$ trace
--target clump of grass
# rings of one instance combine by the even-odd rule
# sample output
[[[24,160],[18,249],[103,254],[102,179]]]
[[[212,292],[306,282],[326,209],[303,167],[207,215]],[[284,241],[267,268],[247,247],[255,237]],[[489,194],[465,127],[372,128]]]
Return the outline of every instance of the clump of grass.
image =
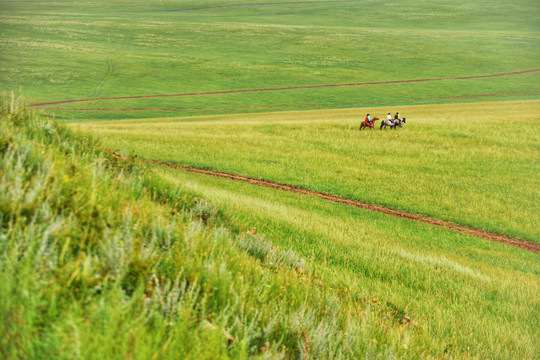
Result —
[[[200,219],[206,224],[215,216],[217,211],[214,205],[207,202],[203,199],[199,199],[195,198],[194,200],[195,206],[191,209],[190,213],[195,217]]]
[[[298,254],[291,249],[285,250],[285,251],[273,246],[271,242],[265,239],[262,236],[251,233],[241,234],[239,238],[238,244],[241,248],[246,250],[249,254],[260,260],[266,265],[273,268],[277,268],[283,266],[285,266],[291,269],[301,271],[305,270],[305,259],[301,258]]]

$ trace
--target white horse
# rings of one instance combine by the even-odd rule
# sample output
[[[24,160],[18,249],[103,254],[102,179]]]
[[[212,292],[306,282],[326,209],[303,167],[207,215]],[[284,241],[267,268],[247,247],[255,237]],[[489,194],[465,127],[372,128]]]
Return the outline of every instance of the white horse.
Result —
[[[402,124],[406,122],[406,118],[401,118],[403,119],[385,120],[381,122],[380,130],[387,127],[388,126],[393,129],[395,129],[399,126],[400,127],[402,127]]]

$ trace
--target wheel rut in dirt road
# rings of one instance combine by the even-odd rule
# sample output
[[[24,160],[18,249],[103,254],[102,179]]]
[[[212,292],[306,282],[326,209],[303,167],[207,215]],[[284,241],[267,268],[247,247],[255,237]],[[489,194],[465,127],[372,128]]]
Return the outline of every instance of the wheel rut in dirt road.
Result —
[[[480,238],[505,244],[535,253],[540,253],[540,245],[532,242],[518,239],[508,236],[466,226],[409,212],[392,209],[383,206],[314,191],[285,184],[217,171],[208,170],[165,162],[161,161],[139,158],[141,162],[157,165],[164,167],[182,170],[245,182],[255,185],[315,197],[333,202],[381,213],[392,216],[411,220],[460,232]],[[117,157],[121,155],[115,153]]]
[[[275,6],[292,5],[320,4],[329,3],[337,3],[350,2],[350,0],[322,0],[320,1],[312,1],[292,2],[270,3],[246,4],[231,5],[217,6],[201,7],[193,8],[173,9],[169,10],[158,10],[158,12],[175,12],[198,11],[208,10],[237,8],[248,7]]]

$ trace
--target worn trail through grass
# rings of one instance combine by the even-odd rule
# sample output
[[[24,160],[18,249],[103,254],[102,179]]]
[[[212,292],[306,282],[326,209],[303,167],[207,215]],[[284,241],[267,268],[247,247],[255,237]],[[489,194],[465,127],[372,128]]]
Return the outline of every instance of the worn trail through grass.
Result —
[[[318,104],[296,105],[278,105],[256,106],[213,107],[181,107],[127,108],[72,108],[48,107],[47,110],[52,111],[163,111],[186,110],[227,110],[250,109],[284,109],[289,108],[293,109],[300,108],[323,108],[328,107],[351,106],[357,107],[360,106],[376,105],[411,102],[422,101],[444,100],[451,99],[459,99],[502,96],[517,95],[526,95],[539,94],[540,92],[534,91],[529,92],[500,93],[492,94],[464,95],[459,95],[447,97],[427,98],[406,99],[374,102],[337,104]]]
[[[207,92],[175,94],[167,94],[145,95],[117,97],[99,98],[75,99],[33,104],[28,107],[39,108],[55,105],[74,103],[98,101],[117,100],[140,99],[156,98],[177,97],[199,96],[210,95],[217,95],[241,93],[284,91],[300,90],[321,88],[340,87],[350,87],[376,85],[382,85],[407,83],[439,81],[458,80],[468,80],[488,78],[508,76],[519,75],[530,73],[539,72],[540,69],[531,69],[517,72],[460,77],[436,78],[415,79],[357,83],[341,84],[332,84],[314,85],[290,87],[258,89],[250,89],[230,90]]]
[[[323,0],[321,1],[305,1],[300,3],[296,2],[269,3],[247,4],[230,5],[222,6],[201,7],[166,10],[165,11],[177,12],[192,11],[214,10],[217,9],[226,9],[246,7],[274,6],[287,5],[301,5],[323,3],[337,3],[350,2],[346,0],[339,0],[333,1]]]
[[[141,158],[141,162],[177,169],[219,177],[225,178],[237,181],[247,182],[254,185],[270,188],[311,196],[330,201],[373,211],[396,217],[403,218],[445,228],[477,237],[519,248],[536,253],[540,253],[540,244],[518,239],[512,237],[462,225],[409,212],[397,210],[382,206],[329,194],[314,191],[285,184],[233,174],[187,166],[166,162]],[[115,152],[115,156],[122,156]]]

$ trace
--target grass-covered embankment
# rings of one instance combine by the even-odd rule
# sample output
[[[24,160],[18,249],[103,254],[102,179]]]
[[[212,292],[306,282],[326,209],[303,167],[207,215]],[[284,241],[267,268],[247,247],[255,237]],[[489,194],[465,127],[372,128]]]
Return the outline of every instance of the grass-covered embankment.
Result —
[[[194,358],[299,357],[348,358],[363,357],[412,357],[441,355],[444,348],[383,299],[374,299],[343,286],[338,288],[324,281],[309,262],[288,248],[281,248],[237,224],[205,201],[195,199],[158,180],[129,161],[119,160],[102,151],[92,138],[73,135],[63,127],[37,117],[12,101],[3,104],[0,125],[0,218],[0,334],[0,355],[5,358]],[[462,355],[468,351],[462,348],[449,350]]]
[[[308,258],[327,283],[335,287],[343,287],[352,293],[367,294],[372,298],[381,299],[398,311],[405,313],[422,326],[422,330],[443,353],[446,348],[467,349],[470,357],[508,359],[532,359],[540,351],[537,329],[540,293],[540,262],[537,254],[425,224],[397,218],[320,199],[210,176],[152,165],[153,169],[166,181],[179,186],[184,191],[206,198],[237,217],[238,221],[253,224],[277,246],[291,248],[302,257]]]

